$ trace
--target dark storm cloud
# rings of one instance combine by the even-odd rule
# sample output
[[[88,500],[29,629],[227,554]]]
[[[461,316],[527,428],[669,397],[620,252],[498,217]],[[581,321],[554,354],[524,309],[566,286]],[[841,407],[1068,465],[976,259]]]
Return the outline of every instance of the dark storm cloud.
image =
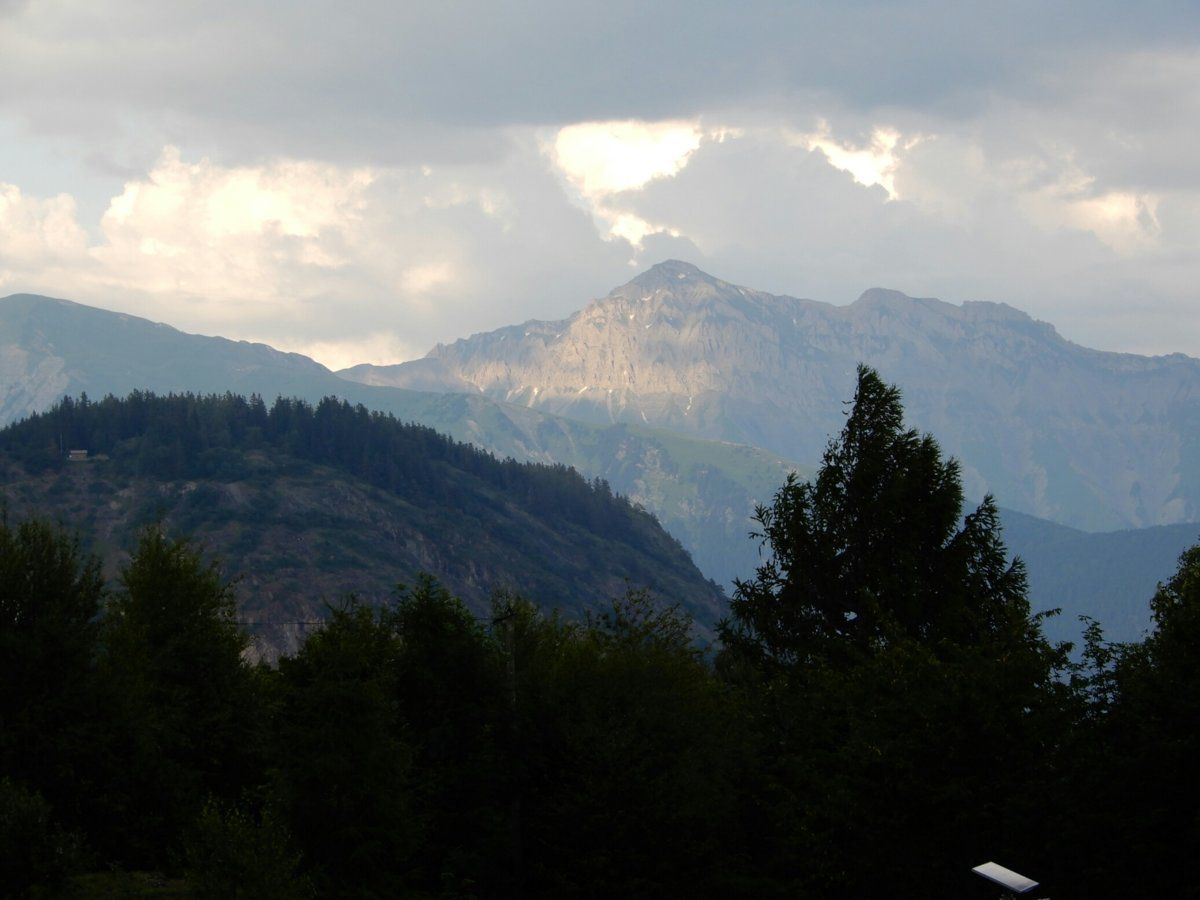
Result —
[[[148,121],[177,143],[216,130],[238,144],[242,156],[287,152],[304,142],[316,155],[493,158],[503,151],[488,129],[509,124],[552,124],[590,119],[679,117],[729,107],[763,106],[775,109],[821,97],[824,107],[869,110],[887,107],[920,109],[951,117],[975,114],[997,96],[1042,96],[1049,78],[1074,97],[1070,76],[1077,59],[1104,59],[1113,48],[1174,46],[1195,33],[1200,17],[1196,4],[1048,3],[966,4],[953,2],[809,4],[766,2],[723,4],[616,2],[599,3],[361,3],[335,7],[325,3],[35,3],[9,23],[0,62],[0,105],[52,132],[78,122],[115,129]]]

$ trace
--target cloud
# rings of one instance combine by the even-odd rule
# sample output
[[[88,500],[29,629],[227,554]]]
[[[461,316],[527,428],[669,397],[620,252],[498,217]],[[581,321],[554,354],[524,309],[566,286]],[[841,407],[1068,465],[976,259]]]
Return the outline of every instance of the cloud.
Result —
[[[380,365],[388,365],[415,358],[423,354],[429,348],[403,342],[393,333],[365,334],[348,340],[293,341],[287,349],[292,352],[297,352],[319,361],[333,371],[365,363]],[[271,344],[270,335],[251,339],[259,342]]]
[[[33,272],[47,284],[73,281],[77,270],[86,265],[87,235],[77,222],[74,199],[65,194],[45,199],[26,196],[17,185],[0,183],[0,290],[23,285],[22,275]]]
[[[317,0],[215,0],[154,5],[124,0],[97,5],[75,0],[49,0],[15,9],[0,39],[0,107],[49,134],[71,134],[106,144],[132,134],[206,153],[218,146],[229,164],[298,154],[351,165],[496,160],[505,150],[497,129],[633,119],[660,121],[742,109],[786,111],[815,102],[825,115],[905,109],[930,111],[948,118],[970,118],[1006,97],[1095,95],[1101,112],[1111,58],[1132,48],[1152,56],[1196,33],[1200,12],[1194,4],[1075,1],[1048,6],[1027,0],[988,7],[937,0],[896,3],[791,4],[752,0],[737,5],[613,0],[564,4],[547,0],[515,4],[359,1],[337,16]],[[1120,105],[1118,123],[1146,115]]]
[[[651,222],[611,202],[623,193],[640,190],[652,181],[673,177],[685,168],[692,154],[705,142],[726,140],[737,132],[724,128],[703,129],[699,121],[675,120],[652,122],[631,120],[575,123],[558,129],[550,138],[541,140],[542,151],[552,162],[568,187],[569,194],[601,224],[606,238],[623,240],[637,250],[649,234],[665,234],[678,237],[680,233],[668,224]]]
[[[231,297],[236,303],[222,304],[222,317],[257,317],[264,305],[274,309],[280,296],[308,273],[336,271],[350,265],[375,174],[367,169],[345,169],[304,161],[279,161],[266,166],[225,168],[206,159],[192,163],[184,162],[176,148],[168,147],[147,177],[126,184],[123,192],[111,202],[100,223],[106,243],[91,249],[109,284],[154,293],[171,293],[198,298]]]
[[[530,134],[500,169],[466,166],[345,167],[308,160],[278,159],[255,166],[226,167],[206,158],[191,160],[168,146],[146,174],[129,182],[111,200],[99,223],[99,239],[90,242],[70,196],[34,199],[10,184],[0,187],[0,284],[10,290],[33,290],[142,315],[190,330],[265,341],[279,347],[311,353],[331,365],[350,364],[356,352],[377,362],[394,362],[461,336],[465,322],[479,328],[507,325],[518,301],[527,315],[555,313],[559,297],[578,298],[623,278],[625,252],[602,241],[586,215],[569,202]]]
[[[584,197],[593,198],[641,187],[653,179],[673,176],[685,166],[689,157],[700,145],[703,134],[697,122],[679,121],[651,122],[632,121],[579,122],[557,130],[549,152],[568,180]]]
[[[0,184],[0,250],[5,261],[28,266],[72,257],[86,246],[86,236],[76,221],[74,199],[64,193],[47,200],[25,196],[17,185]]]
[[[910,150],[922,140],[921,136],[908,137],[902,141],[900,133],[892,128],[878,126],[873,129],[868,141],[859,146],[836,140],[832,135],[828,121],[821,120],[818,129],[809,133],[798,133],[789,135],[789,139],[808,150],[820,150],[832,166],[851,175],[858,184],[868,187],[878,185],[884,188],[890,198],[895,199],[898,195],[895,185],[895,174],[898,164],[897,146],[902,152]]]

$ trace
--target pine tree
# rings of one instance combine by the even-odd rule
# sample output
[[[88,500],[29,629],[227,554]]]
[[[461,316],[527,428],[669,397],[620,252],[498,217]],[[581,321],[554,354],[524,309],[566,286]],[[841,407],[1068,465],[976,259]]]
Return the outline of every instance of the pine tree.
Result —
[[[865,896],[905,896],[904,883],[920,883],[920,896],[959,893],[972,865],[996,855],[1025,853],[1031,829],[1017,825],[1026,798],[1042,776],[1043,742],[1050,739],[1061,690],[1054,677],[1065,662],[1065,648],[1048,645],[1028,604],[1023,564],[1007,560],[995,505],[989,496],[964,522],[958,463],[944,459],[934,438],[904,428],[900,392],[861,366],[852,409],[841,435],[829,444],[816,478],[807,484],[790,477],[770,504],[757,510],[762,536],[771,554],[752,579],[736,584],[731,619],[721,625],[721,670],[749,688],[758,709],[772,774],[765,788],[774,803],[772,829],[779,878],[795,877],[811,892]]]
[[[146,529],[121,579],[121,588],[109,604],[104,632],[105,657],[102,672],[114,706],[112,714],[120,724],[125,746],[119,748],[114,783],[129,799],[127,817],[118,822],[136,862],[161,864],[169,844],[191,825],[209,795],[234,799],[261,778],[257,760],[262,748],[259,701],[254,672],[241,656],[249,641],[236,624],[234,593],[215,564],[205,562],[199,550],[186,541],[168,539],[159,528]]]
[[[400,645],[387,615],[353,600],[334,610],[327,624],[308,639],[296,657],[281,659],[272,757],[274,790],[291,831],[312,866],[321,896],[395,896],[402,892],[421,830],[418,816],[414,815],[410,774],[413,753],[404,739],[397,701],[396,660]]]
[[[903,640],[914,639],[930,646],[961,644],[1008,637],[1021,642],[1031,637],[1024,565],[1006,558],[995,505],[990,495],[961,526],[963,496],[958,463],[943,459],[934,437],[904,429],[899,389],[884,383],[874,371],[860,366],[853,409],[839,438],[829,444],[816,479],[803,483],[791,475],[769,506],[760,506],[756,517],[771,555],[751,580],[738,582],[723,636],[727,648],[752,654],[761,664],[786,667],[859,658]]]
[[[79,788],[93,778],[106,723],[98,719],[95,668],[98,614],[104,590],[99,561],[82,553],[77,540],[56,526],[34,519],[14,527],[0,517],[0,816],[4,840],[0,840],[0,865],[7,873],[46,874],[64,864],[67,857],[43,860],[45,867],[30,857],[35,845],[46,851],[61,835],[57,822],[76,829],[86,825],[91,798]],[[0,895],[14,889],[12,882],[0,878]]]

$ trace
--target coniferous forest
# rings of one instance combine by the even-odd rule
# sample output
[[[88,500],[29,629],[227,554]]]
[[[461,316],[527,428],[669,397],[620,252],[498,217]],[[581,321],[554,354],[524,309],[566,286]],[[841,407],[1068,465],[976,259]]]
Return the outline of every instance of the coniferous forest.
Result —
[[[737,587],[715,644],[697,647],[683,597],[655,596],[634,586],[606,611],[569,619],[536,607],[515,590],[497,592],[482,619],[431,578],[417,578],[382,608],[347,597],[332,605],[325,625],[276,666],[250,664],[236,612],[237,589],[187,536],[146,528],[112,584],[75,534],[35,517],[0,524],[0,896],[406,897],[995,897],[996,891],[969,870],[990,859],[1037,879],[1048,897],[1197,896],[1186,866],[1200,851],[1200,793],[1194,773],[1200,721],[1200,546],[1187,552],[1153,598],[1155,630],[1139,644],[1110,644],[1094,622],[1083,648],[1048,643],[1028,602],[1022,563],[1008,560],[992,499],[966,510],[959,470],[930,436],[905,429],[899,392],[862,367],[851,411],[812,482],[789,479],[757,514],[764,564]],[[120,464],[168,474],[229,476],[239,441],[306,449],[383,485],[431,486],[426,469],[447,459],[521,492],[548,516],[636,537],[640,512],[567,470],[554,472],[573,500],[542,502],[528,469],[346,407],[236,400],[209,406],[137,396],[128,401],[68,402],[51,417],[31,420],[6,449],[26,466],[61,465],[48,447],[85,440]],[[460,498],[430,491],[422,502],[452,507]]]
[[[58,519],[79,530],[113,580],[147,525],[163,525],[171,534],[193,536],[239,586],[239,614],[252,636],[254,653],[270,660],[297,650],[303,634],[324,619],[324,603],[352,592],[375,606],[389,598],[397,582],[412,583],[420,573],[433,573],[478,616],[487,616],[492,591],[506,588],[575,619],[600,610],[631,583],[677,599],[709,637],[727,601],[719,588],[705,579],[679,543],[646,511],[613,492],[603,479],[586,480],[569,467],[504,460],[423,427],[329,397],[316,404],[281,397],[268,407],[259,397],[134,394],[124,398],[65,400],[46,412],[0,431],[0,479],[11,516]],[[71,448],[86,449],[86,461],[70,461]]]

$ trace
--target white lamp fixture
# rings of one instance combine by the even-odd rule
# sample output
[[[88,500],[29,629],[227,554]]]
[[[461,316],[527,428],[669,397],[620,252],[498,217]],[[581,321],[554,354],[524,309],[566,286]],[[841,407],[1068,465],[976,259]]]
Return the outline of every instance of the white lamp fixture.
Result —
[[[993,862],[988,862],[971,869],[977,874],[1017,894],[1023,894],[1037,887],[1039,883]]]

